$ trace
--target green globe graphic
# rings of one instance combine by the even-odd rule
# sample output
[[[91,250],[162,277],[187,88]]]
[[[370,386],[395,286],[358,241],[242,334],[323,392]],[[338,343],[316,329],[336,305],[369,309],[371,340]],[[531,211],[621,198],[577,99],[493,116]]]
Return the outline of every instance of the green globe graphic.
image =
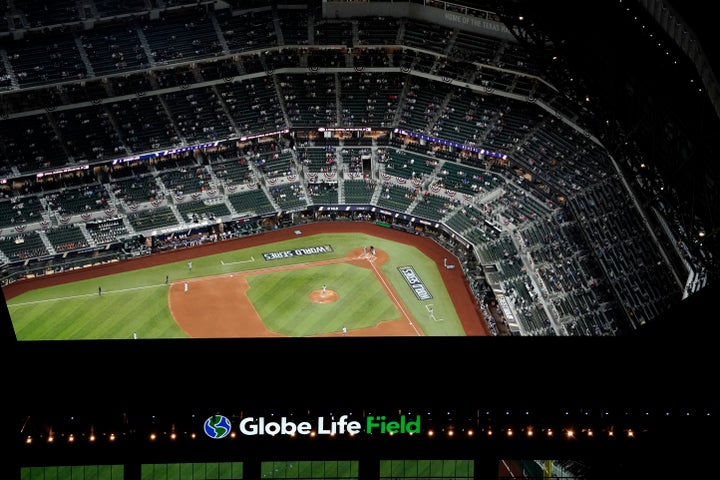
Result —
[[[210,437],[214,439],[219,439],[223,438],[229,434],[231,429],[231,423],[227,417],[220,415],[214,415],[205,420],[204,426],[204,432]]]

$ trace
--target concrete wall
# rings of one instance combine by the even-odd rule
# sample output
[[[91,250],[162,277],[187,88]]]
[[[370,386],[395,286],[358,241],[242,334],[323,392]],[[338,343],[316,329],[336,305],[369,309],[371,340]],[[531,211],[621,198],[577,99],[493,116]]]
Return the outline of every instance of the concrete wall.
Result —
[[[513,41],[514,37],[504,24],[500,22],[445,9],[406,1],[380,2],[360,2],[324,1],[322,5],[323,17],[327,19],[372,16],[405,17],[430,22],[452,28],[458,28],[465,31],[472,32],[505,40]]]

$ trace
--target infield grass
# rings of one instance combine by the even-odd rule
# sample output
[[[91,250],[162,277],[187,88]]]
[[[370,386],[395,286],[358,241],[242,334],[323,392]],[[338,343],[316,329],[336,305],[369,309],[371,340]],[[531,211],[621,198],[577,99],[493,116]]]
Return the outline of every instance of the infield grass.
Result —
[[[352,329],[373,327],[382,321],[401,318],[401,314],[391,301],[370,269],[359,267],[345,263],[306,268],[299,270],[285,270],[280,272],[249,276],[248,281],[251,288],[246,292],[268,329],[289,336],[303,336],[320,335],[330,332],[340,332],[344,326]],[[324,283],[329,289],[338,293],[340,300],[332,303],[316,303],[310,300],[309,296],[312,291],[320,289]]]
[[[438,265],[413,246],[359,233],[328,233],[300,237],[285,241],[194,258],[191,271],[186,261],[171,263],[29,291],[7,301],[17,340],[64,340],[129,339],[135,331],[140,338],[183,338],[187,336],[174,321],[168,307],[166,277],[172,282],[236,272],[253,272],[247,277],[251,286],[248,295],[269,329],[291,336],[307,336],[340,331],[343,326],[349,329],[371,327],[379,321],[397,319],[401,316],[370,269],[338,264],[311,267],[312,262],[347,256],[350,251],[371,245],[388,253],[389,259],[380,268],[402,302],[426,336],[465,336],[464,331],[440,275]],[[343,300],[332,304],[306,304],[299,300],[312,290],[321,288],[323,284],[338,292]],[[402,266],[412,266],[433,299],[419,300],[397,268]],[[267,260],[263,259],[263,253],[309,248],[330,245],[332,252]],[[304,263],[310,268],[295,270],[261,271],[266,268]],[[295,302],[287,292],[303,292]],[[428,313],[428,304],[433,304],[434,319]],[[98,287],[102,287],[102,295],[98,295]]]

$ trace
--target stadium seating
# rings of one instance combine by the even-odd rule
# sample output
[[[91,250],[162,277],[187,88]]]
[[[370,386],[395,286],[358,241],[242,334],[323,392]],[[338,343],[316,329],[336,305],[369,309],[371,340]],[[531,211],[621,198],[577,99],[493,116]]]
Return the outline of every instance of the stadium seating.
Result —
[[[318,205],[370,205],[441,225],[476,246],[477,262],[495,264],[495,272],[466,273],[469,283],[511,293],[520,334],[603,335],[641,326],[678,301],[689,266],[701,271],[702,258],[651,226],[618,173],[618,166],[592,131],[604,131],[593,111],[577,105],[583,83],[570,81],[566,64],[547,65],[543,50],[491,34],[471,32],[418,18],[369,15],[340,19],[298,14],[298,6],[247,9],[224,5],[210,8],[186,5],[149,15],[142,2],[96,2],[80,13],[69,1],[54,4],[59,22],[73,22],[95,14],[97,22],[83,29],[46,28],[43,35],[31,29],[23,38],[5,42],[0,49],[0,128],[0,176],[12,180],[2,186],[0,225],[4,234],[23,232],[24,243],[4,242],[1,250],[5,264],[58,252],[119,243],[134,235],[190,227],[201,220],[257,218],[280,211],[304,211]],[[38,25],[45,12],[29,7],[19,17],[25,26]],[[334,135],[326,129],[344,129],[362,133]],[[678,253],[668,258],[659,245]]]

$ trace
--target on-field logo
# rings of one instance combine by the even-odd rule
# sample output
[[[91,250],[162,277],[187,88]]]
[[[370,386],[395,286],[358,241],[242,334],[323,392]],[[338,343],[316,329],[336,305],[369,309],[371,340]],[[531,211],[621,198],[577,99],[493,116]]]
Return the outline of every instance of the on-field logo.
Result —
[[[400,266],[402,267],[397,267],[408,285],[412,289],[419,300],[429,300],[433,298],[431,294],[412,266]]]
[[[214,439],[221,439],[227,436],[231,430],[231,422],[227,417],[220,415],[214,415],[205,420],[204,426],[204,432],[210,437]]]

